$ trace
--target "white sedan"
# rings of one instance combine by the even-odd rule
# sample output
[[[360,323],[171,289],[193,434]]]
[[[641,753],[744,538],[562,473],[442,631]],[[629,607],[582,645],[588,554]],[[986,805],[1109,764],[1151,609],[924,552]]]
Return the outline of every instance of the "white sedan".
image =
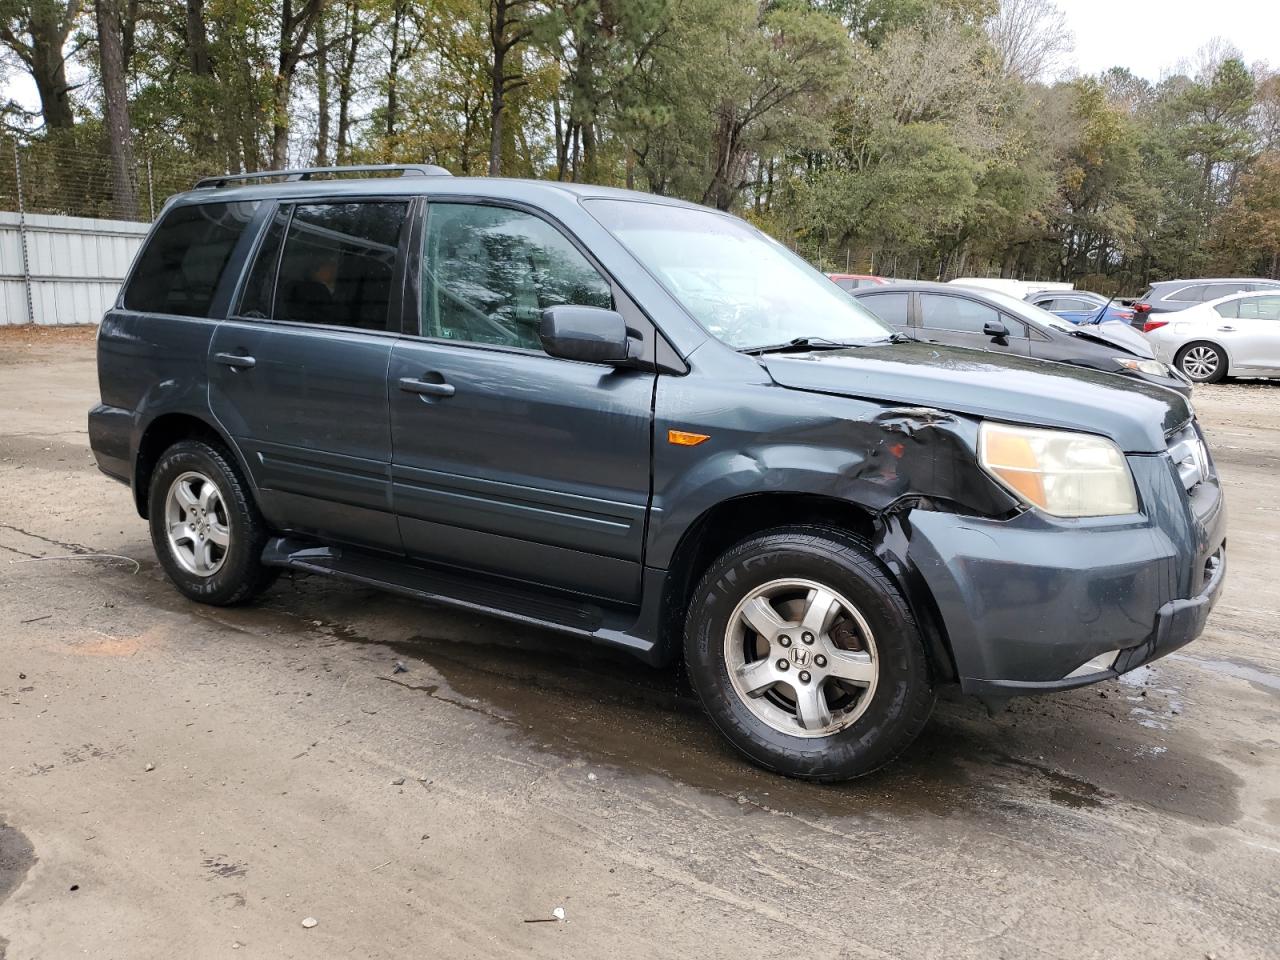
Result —
[[[1280,377],[1280,292],[1250,292],[1230,295],[1176,312],[1152,315],[1143,328],[1158,358],[1172,365],[1195,383],[1216,383],[1228,376],[1253,377]]]

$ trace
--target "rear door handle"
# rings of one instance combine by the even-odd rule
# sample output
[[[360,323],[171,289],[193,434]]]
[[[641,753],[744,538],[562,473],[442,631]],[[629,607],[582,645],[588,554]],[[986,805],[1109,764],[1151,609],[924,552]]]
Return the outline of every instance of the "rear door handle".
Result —
[[[227,353],[218,353],[212,358],[217,362],[235,369],[248,369],[254,367],[256,363],[255,358],[251,356],[239,355]]]
[[[399,380],[400,388],[405,391],[422,395],[449,397],[453,396],[455,392],[453,385],[439,382],[432,382],[406,377]]]
[[[1219,331],[1227,332],[1231,332],[1235,330],[1234,326],[1227,325],[1223,325],[1218,328]]]

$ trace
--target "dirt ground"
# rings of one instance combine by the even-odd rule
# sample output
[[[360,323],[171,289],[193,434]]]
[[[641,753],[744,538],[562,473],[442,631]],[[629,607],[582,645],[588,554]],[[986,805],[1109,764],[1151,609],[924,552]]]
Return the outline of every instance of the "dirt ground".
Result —
[[[779,779],[746,766],[714,734],[674,671],[655,671],[551,635],[422,606],[338,582],[284,579],[254,607],[221,611],[188,603],[163,581],[127,489],[97,473],[86,445],[85,413],[97,394],[90,334],[0,334],[0,958],[406,957],[1219,958],[1275,957],[1280,946],[1280,624],[1275,576],[1280,559],[1280,382],[1197,388],[1196,399],[1231,500],[1227,591],[1198,643],[1119,682],[1017,703],[993,717],[978,702],[945,697],[920,741],[889,771],[850,785],[822,788]],[[54,558],[112,553],[137,561]]]

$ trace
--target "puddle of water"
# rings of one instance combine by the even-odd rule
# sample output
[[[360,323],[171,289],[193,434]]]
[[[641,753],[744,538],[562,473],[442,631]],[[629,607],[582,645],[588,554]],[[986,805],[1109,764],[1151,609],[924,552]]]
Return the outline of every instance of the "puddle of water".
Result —
[[[1168,659],[1189,663],[1206,670],[1244,680],[1250,683],[1256,688],[1275,695],[1280,695],[1280,675],[1273,674],[1246,663],[1230,660],[1213,660],[1182,654],[1171,654]]]

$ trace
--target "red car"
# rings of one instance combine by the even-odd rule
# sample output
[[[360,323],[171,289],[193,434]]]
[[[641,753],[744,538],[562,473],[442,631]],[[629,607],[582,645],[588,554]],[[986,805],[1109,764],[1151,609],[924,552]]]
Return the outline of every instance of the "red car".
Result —
[[[844,290],[851,291],[860,287],[889,284],[891,280],[879,276],[839,273],[832,273],[827,276]]]

